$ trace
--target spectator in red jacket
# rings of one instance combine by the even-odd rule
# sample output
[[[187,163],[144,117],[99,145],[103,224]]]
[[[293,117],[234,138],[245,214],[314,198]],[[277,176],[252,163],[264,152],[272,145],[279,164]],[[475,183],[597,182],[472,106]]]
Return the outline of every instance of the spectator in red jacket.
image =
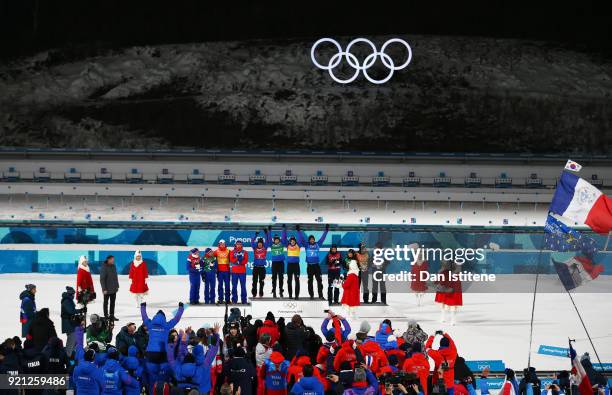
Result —
[[[373,341],[368,341],[358,346],[359,349],[364,358],[366,366],[377,376],[380,375],[382,368],[388,365],[388,360],[384,350],[380,346],[379,344]]]
[[[355,350],[356,350],[357,344],[352,340],[348,340],[343,343],[341,347],[337,352],[334,358],[334,371],[340,371],[340,367],[343,362],[349,362],[353,368],[358,362],[358,356]],[[362,359],[360,351],[359,353],[359,359]]]
[[[297,382],[303,377],[303,368],[307,365],[311,365],[311,361],[309,356],[301,353],[303,352],[298,350],[298,352],[291,362],[287,374],[289,386],[288,384],[289,389]],[[313,376],[320,380],[322,384],[326,384],[324,379],[321,376],[319,369],[314,369]]]
[[[442,336],[440,341],[438,350],[432,349],[432,347],[434,336],[429,337],[426,343],[427,354],[434,360],[435,365],[433,375],[433,382],[437,381],[439,377],[439,370],[444,364],[448,365],[446,369],[441,369],[443,371],[442,375],[446,386],[449,389],[453,388],[454,384],[454,368],[457,355],[457,349],[453,340],[448,334],[439,330],[434,334]]]
[[[427,381],[429,373],[430,367],[428,359],[426,355],[422,353],[422,347],[420,342],[415,342],[411,348],[412,352],[412,356],[404,361],[402,368],[403,371],[410,373],[415,373],[419,378],[424,395],[427,395]]]
[[[280,333],[277,326],[275,322],[275,318],[272,312],[268,312],[265,320],[262,324],[264,325],[257,329],[257,334],[258,340],[263,333],[268,333],[271,339],[270,344],[272,346],[278,341],[280,337]]]

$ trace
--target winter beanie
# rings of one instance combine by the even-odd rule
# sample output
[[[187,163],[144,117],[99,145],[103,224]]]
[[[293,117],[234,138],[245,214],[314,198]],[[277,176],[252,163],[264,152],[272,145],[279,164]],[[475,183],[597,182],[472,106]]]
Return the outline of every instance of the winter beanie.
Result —
[[[366,321],[362,321],[362,322],[360,325],[359,332],[367,334],[371,329],[371,325]]]

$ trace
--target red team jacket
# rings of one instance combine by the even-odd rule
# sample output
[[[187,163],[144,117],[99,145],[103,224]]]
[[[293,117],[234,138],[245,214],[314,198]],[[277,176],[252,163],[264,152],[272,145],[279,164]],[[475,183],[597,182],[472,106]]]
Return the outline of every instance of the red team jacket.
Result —
[[[267,333],[270,335],[271,339],[270,345],[274,345],[279,339],[280,338],[280,334],[276,324],[273,321],[269,320],[265,320],[262,327],[258,328],[257,333],[257,338],[259,339],[263,333]]]
[[[414,373],[419,377],[420,381],[423,391],[424,395],[427,395],[427,379],[429,374],[430,366],[429,362],[426,356],[422,353],[414,353],[411,357],[405,360],[403,366],[402,371]]]
[[[230,252],[229,259],[232,264],[231,272],[237,274],[242,274],[246,273],[246,266],[248,262],[248,252],[243,249],[237,250],[236,247]],[[242,258],[240,261],[239,258],[240,254],[237,253],[242,252]]]
[[[447,388],[453,388],[454,384],[454,368],[457,355],[457,349],[454,342],[447,333],[443,333],[444,336],[449,339],[449,347],[447,348],[437,350],[431,349],[434,338],[434,336],[430,336],[425,345],[428,355],[435,361],[435,366],[432,378],[434,382],[439,379],[437,371],[443,362],[448,362],[449,369],[443,372],[443,378]]]

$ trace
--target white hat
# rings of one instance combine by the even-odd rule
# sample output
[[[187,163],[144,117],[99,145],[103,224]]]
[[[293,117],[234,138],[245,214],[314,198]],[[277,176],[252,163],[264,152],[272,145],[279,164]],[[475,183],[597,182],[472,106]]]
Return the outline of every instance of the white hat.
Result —
[[[359,270],[358,265],[356,260],[351,260],[349,264],[349,267],[348,274],[358,274]]]

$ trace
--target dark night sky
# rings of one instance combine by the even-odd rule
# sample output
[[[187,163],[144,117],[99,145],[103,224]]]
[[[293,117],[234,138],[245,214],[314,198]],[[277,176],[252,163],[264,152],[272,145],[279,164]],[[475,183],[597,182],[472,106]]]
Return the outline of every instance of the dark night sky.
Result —
[[[422,34],[471,35],[556,41],[575,48],[609,56],[612,52],[611,15],[602,9],[605,2],[577,1],[571,3],[540,1],[523,2],[513,1],[427,1],[406,0],[393,2],[291,1],[278,2],[272,1],[221,1],[199,0],[184,1],[78,0],[0,0],[0,56],[5,58],[29,54],[41,49],[64,46],[89,47],[93,43],[100,47],[221,40],[269,38],[318,37],[322,35],[379,34],[405,33]]]

